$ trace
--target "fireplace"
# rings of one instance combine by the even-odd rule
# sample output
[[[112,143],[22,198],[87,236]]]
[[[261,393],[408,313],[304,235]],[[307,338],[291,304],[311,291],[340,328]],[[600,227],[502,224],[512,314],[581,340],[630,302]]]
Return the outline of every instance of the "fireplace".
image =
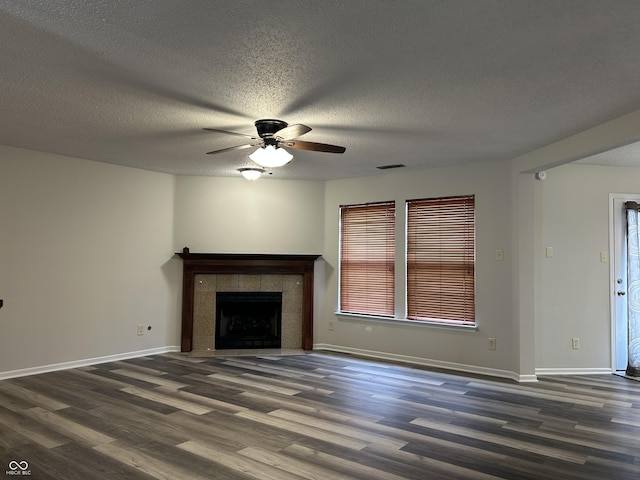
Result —
[[[214,340],[217,324],[215,320],[217,292],[282,292],[281,349],[301,348],[305,350],[313,350],[313,311],[314,263],[321,255],[244,254],[190,253],[186,247],[183,251],[177,253],[183,261],[182,323],[181,340],[181,352],[206,351],[215,349]]]
[[[216,292],[215,349],[273,348],[281,348],[282,322],[282,292]]]

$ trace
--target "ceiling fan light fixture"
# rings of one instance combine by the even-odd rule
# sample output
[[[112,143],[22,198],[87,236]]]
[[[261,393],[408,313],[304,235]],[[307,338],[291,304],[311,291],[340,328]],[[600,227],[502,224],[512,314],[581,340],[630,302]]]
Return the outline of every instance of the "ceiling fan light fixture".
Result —
[[[264,147],[258,148],[253,154],[249,155],[250,160],[263,167],[269,168],[280,167],[288,163],[292,160],[293,156],[283,148],[277,148],[272,145],[267,145]]]
[[[257,180],[265,170],[261,168],[249,167],[247,168],[242,168],[238,169],[238,170],[245,179],[252,181]]]

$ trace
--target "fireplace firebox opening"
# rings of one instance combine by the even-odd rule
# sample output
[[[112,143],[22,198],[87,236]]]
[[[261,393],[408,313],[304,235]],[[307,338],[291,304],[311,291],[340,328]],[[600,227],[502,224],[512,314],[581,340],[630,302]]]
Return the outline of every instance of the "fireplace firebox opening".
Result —
[[[282,292],[216,292],[215,349],[277,348],[281,348],[282,307]]]

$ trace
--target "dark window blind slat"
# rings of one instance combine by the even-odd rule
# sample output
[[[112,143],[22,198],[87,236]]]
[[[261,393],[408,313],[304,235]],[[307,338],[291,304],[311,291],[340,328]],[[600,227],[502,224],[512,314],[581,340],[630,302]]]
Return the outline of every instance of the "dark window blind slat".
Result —
[[[340,311],[344,312],[391,316],[394,314],[395,274],[395,201],[345,206],[341,206],[340,265]]]
[[[407,318],[417,320],[440,320],[467,323],[475,323],[475,197],[466,196],[413,200],[407,202]]]

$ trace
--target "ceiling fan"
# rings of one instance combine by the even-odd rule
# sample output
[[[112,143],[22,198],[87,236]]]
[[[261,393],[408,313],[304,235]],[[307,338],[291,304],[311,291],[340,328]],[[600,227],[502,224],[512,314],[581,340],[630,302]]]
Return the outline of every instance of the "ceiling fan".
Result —
[[[255,122],[255,126],[259,136],[245,134],[212,128],[204,128],[204,130],[227,134],[244,137],[249,139],[251,143],[207,152],[207,154],[215,154],[255,147],[263,149],[270,147],[275,150],[281,149],[283,147],[329,153],[344,153],[347,148],[339,146],[321,143],[297,140],[297,138],[307,133],[313,129],[303,124],[288,125],[285,121],[270,119],[262,119]]]

